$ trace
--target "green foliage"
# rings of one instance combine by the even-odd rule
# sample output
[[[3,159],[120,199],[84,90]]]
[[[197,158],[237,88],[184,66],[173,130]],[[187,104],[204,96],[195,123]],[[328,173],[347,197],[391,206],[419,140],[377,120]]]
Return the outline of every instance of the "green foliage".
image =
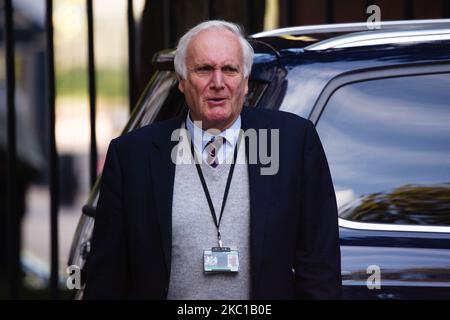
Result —
[[[111,98],[126,97],[128,94],[126,70],[102,69],[96,71],[96,83],[97,97],[105,98],[106,99]],[[86,69],[80,69],[73,69],[65,71],[57,72],[56,77],[56,88],[58,96],[74,96],[76,97],[88,95],[88,73]]]

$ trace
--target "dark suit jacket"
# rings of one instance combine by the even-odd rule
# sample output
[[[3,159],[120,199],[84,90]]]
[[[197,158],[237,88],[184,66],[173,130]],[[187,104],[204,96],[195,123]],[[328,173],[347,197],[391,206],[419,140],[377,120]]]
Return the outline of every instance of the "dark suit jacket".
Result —
[[[260,175],[261,163],[248,165],[250,189],[250,222],[252,299],[291,299],[298,298],[321,299],[339,299],[341,292],[340,256],[335,195],[326,158],[314,126],[310,121],[284,112],[244,108],[241,114],[242,129],[280,129],[279,170],[276,175]],[[172,131],[180,127],[184,118],[177,118],[149,125],[113,140],[109,147],[102,179],[100,196],[98,201],[91,253],[87,269],[87,280],[84,297],[88,299],[166,299],[168,290],[171,262],[171,213],[175,165],[171,160],[171,151],[177,142],[171,140]]]

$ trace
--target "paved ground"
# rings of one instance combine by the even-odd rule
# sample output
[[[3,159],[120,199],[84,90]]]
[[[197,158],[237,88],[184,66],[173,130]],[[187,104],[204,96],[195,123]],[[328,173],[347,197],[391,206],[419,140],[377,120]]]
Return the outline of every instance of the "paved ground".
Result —
[[[22,227],[23,237],[23,250],[26,251],[28,256],[32,256],[37,265],[41,268],[49,268],[50,264],[50,211],[49,192],[47,188],[33,186],[28,193],[27,202],[28,210]],[[72,207],[60,207],[59,214],[59,262],[61,273],[65,272],[71,243],[81,212],[81,208],[87,198],[80,196],[78,200]]]

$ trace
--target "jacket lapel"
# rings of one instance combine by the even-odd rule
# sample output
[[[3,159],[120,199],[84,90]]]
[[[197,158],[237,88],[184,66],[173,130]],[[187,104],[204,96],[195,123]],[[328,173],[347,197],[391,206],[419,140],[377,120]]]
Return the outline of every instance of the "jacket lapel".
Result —
[[[250,191],[250,229],[251,269],[253,288],[257,285],[258,275],[260,268],[263,250],[263,245],[265,233],[266,219],[270,209],[270,184],[269,182],[270,176],[261,175],[261,164],[258,156],[256,163],[250,163],[252,157],[249,157],[249,146],[250,142],[247,135],[245,141],[246,145],[246,155],[248,163],[248,168]],[[258,150],[259,150],[259,129],[268,129],[268,120],[264,121],[258,117],[252,115],[251,109],[244,108],[241,114],[241,120],[242,128],[245,132],[249,129],[255,129],[257,134]]]
[[[167,271],[170,272],[171,260],[172,232],[172,207],[173,189],[175,170],[175,164],[171,158],[171,154],[178,141],[171,141],[171,136],[175,129],[179,129],[184,119],[182,115],[167,122],[160,128],[153,141],[150,153],[150,161],[154,195],[154,199],[160,227],[161,239]]]

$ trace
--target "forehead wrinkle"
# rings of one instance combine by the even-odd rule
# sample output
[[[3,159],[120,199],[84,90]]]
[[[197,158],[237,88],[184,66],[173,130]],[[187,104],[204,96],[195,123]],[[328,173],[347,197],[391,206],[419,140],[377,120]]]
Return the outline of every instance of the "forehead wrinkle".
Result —
[[[210,66],[215,68],[218,67],[225,67],[227,66],[239,68],[240,67],[239,64],[234,63],[231,61],[225,61],[220,63],[214,62],[209,61],[208,59],[204,60],[203,59],[200,61],[194,61],[193,64],[194,67],[206,66]]]
[[[239,66],[240,68],[243,64],[243,53],[239,41],[231,31],[223,30],[204,30],[193,37],[188,46],[187,51],[187,62],[194,65],[200,65],[204,64],[217,66],[218,64],[222,66],[227,65]],[[225,39],[234,45],[222,46],[221,50],[217,51],[217,36],[213,33],[214,31],[224,36]],[[230,55],[237,59],[236,63],[232,62],[236,59],[229,59]],[[224,44],[221,40],[219,44]],[[237,49],[238,53],[237,55],[235,49]],[[222,62],[223,56],[225,58]]]

